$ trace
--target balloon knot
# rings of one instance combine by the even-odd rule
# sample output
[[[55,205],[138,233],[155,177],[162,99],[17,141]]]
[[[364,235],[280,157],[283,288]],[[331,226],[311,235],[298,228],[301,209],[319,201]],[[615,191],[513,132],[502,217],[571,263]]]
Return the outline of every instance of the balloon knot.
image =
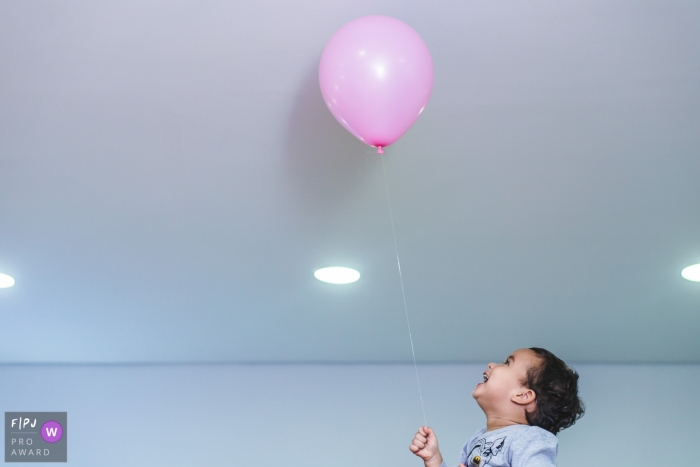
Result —
[[[378,146],[378,148],[377,153],[379,154],[383,154],[384,152],[383,148],[381,147],[383,146]]]

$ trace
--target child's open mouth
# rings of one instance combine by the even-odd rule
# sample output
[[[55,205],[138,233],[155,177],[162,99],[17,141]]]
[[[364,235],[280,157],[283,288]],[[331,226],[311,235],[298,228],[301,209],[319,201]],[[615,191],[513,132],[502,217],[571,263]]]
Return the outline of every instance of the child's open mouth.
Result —
[[[484,384],[488,381],[489,377],[487,373],[485,371],[482,376],[483,376],[483,382],[477,384],[477,386],[483,384]]]

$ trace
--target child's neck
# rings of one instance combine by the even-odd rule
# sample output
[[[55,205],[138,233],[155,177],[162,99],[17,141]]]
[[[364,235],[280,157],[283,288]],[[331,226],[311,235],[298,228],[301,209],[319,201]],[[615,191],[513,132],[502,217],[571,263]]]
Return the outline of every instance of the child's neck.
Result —
[[[495,415],[491,415],[487,414],[487,423],[486,432],[491,431],[503,428],[510,426],[517,425],[528,424],[526,419],[523,417],[511,416]]]

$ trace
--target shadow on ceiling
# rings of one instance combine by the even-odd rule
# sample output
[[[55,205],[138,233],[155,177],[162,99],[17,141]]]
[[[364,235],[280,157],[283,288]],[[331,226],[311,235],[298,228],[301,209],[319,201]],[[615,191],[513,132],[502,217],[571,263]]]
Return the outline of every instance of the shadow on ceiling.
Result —
[[[338,123],[326,107],[319,87],[317,66],[315,63],[307,72],[296,95],[288,125],[284,168],[289,186],[290,196],[296,199],[299,214],[315,219],[330,219],[342,215],[343,207],[354,198],[354,194],[362,190],[369,177],[377,168],[375,150],[361,143]]]

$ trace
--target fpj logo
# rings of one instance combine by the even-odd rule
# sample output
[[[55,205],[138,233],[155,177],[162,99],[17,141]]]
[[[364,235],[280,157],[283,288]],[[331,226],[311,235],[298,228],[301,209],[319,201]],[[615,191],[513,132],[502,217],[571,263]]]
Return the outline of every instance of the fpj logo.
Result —
[[[5,412],[5,462],[67,462],[67,412]]]

